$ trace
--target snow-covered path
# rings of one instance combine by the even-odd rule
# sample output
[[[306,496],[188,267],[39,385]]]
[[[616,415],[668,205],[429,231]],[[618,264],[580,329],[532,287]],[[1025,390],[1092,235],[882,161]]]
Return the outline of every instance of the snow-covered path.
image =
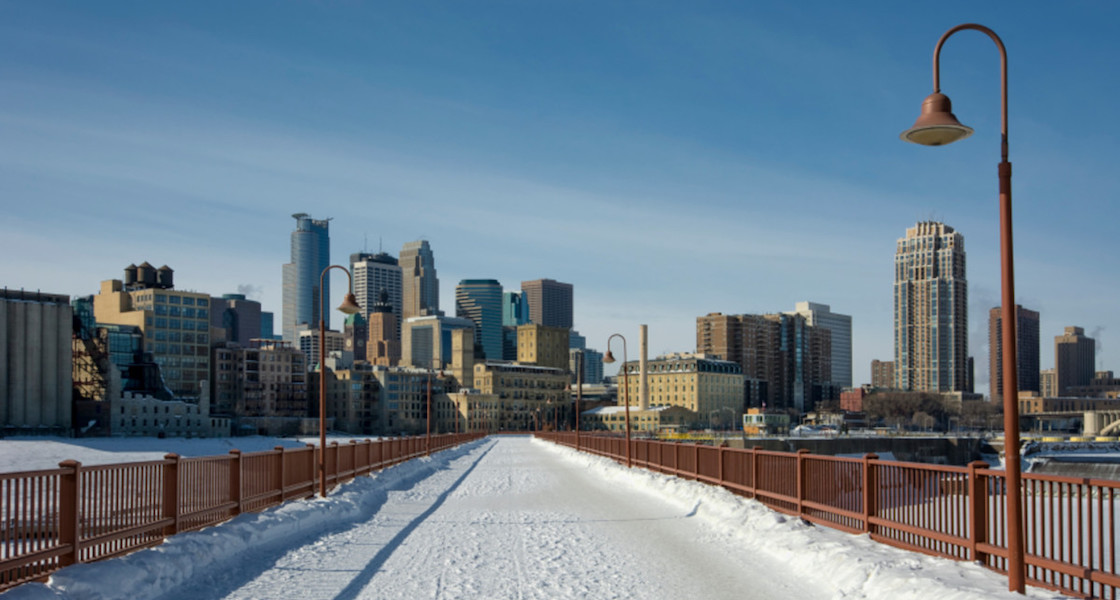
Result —
[[[298,588],[299,597],[309,599],[406,598],[813,598],[828,595],[801,580],[771,576],[782,567],[754,557],[743,557],[730,536],[723,536],[695,517],[695,506],[682,506],[633,487],[614,486],[527,437],[494,438],[407,489],[389,491],[387,503],[371,519],[289,551],[272,564],[250,559],[222,574],[221,582],[207,581],[179,590],[172,598],[283,598]]]

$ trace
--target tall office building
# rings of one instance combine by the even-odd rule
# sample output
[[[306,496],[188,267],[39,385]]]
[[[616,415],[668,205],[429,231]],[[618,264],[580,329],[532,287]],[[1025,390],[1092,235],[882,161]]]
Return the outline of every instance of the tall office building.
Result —
[[[456,317],[469,319],[475,323],[475,336],[476,356],[491,360],[500,360],[503,354],[502,349],[502,287],[498,281],[490,279],[461,280],[456,289]]]
[[[575,383],[580,379],[578,374],[581,364],[583,369],[582,378],[583,384],[600,384],[603,380],[603,354],[593,349],[579,349],[573,348],[569,350],[569,369],[572,374],[572,382]]]
[[[380,299],[383,290],[393,313],[400,322],[403,304],[402,293],[402,271],[396,258],[384,252],[374,254],[364,253],[350,254],[351,272],[353,276],[354,294],[361,308],[361,314],[368,322],[374,306]]]
[[[374,365],[389,366],[396,366],[401,358],[401,338],[400,323],[397,315],[393,314],[393,309],[389,301],[387,292],[382,290],[377,302],[372,306],[368,321],[369,337],[366,352],[366,360]]]
[[[564,370],[568,369],[570,365],[569,346],[569,328],[551,327],[534,324],[525,324],[516,328],[518,342],[515,360],[522,364],[532,364]]]
[[[836,387],[843,388],[852,387],[852,351],[851,316],[832,312],[829,305],[820,304],[811,302],[797,302],[794,313],[804,317],[809,325],[823,328],[831,331],[831,384]]]
[[[965,253],[963,236],[945,224],[937,222],[920,222],[907,230],[905,238],[898,239],[895,258],[894,303],[894,354],[895,388],[905,391],[922,391],[935,392],[968,391],[968,310]]]
[[[1057,395],[1065,395],[1070,387],[1089,385],[1093,378],[1095,367],[1095,339],[1085,336],[1083,328],[1079,327],[1066,327],[1063,335],[1056,336],[1054,342],[1055,372]]]
[[[831,331],[823,327],[809,325],[806,318],[796,314],[732,315],[714,313],[697,318],[697,352],[738,363],[745,378],[746,406],[788,409],[793,408],[801,412],[811,411],[817,402],[837,396],[838,389],[831,382]]]
[[[212,328],[224,331],[224,340],[234,342],[244,347],[248,347],[250,340],[262,338],[262,313],[260,301],[248,300],[244,294],[226,294],[219,298],[211,298],[210,323]],[[271,336],[271,321],[268,328]]]
[[[1017,337],[1016,350],[1018,391],[1040,391],[1040,318],[1038,312],[1016,305],[1016,331]],[[989,345],[990,401],[1001,402],[1003,391],[1003,354],[1002,307],[996,307],[989,310]]]
[[[527,297],[524,293],[520,292],[509,291],[503,293],[502,318],[502,325],[505,327],[515,327],[529,323],[529,311]]]
[[[315,220],[303,212],[291,215],[296,221],[296,228],[291,234],[291,262],[282,266],[283,296],[282,335],[285,341],[298,342],[295,331],[298,325],[305,324],[309,327],[317,327],[321,314],[319,309],[320,295],[320,282],[323,271],[330,265],[329,250],[329,219]],[[322,295],[325,306],[331,306],[329,290],[330,272],[323,279],[324,287]],[[321,313],[328,329],[330,326],[330,310]]]
[[[521,325],[529,324],[529,312],[527,298],[525,294],[519,291],[507,291],[502,294],[502,337],[503,349],[501,357],[489,357],[493,359],[497,358],[510,361],[518,361],[519,346],[518,329]]]
[[[556,327],[573,328],[573,284],[559,282],[549,279],[539,279],[531,281],[523,281],[521,285],[522,293],[527,300],[529,312],[529,322],[550,327]]]
[[[439,315],[439,284],[432,251],[426,239],[405,243],[399,255],[399,265],[402,271],[402,302],[401,323],[414,316]]]
[[[443,369],[454,362],[455,331],[469,330],[470,350],[473,356],[475,324],[471,319],[450,317],[443,315],[430,315],[419,317],[413,317],[404,322],[401,327],[401,338],[400,361],[402,365],[420,368],[432,368]]]
[[[145,350],[151,352],[160,369],[167,386],[177,399],[199,399],[202,393],[201,382],[211,379],[210,367],[211,329],[210,304],[211,299],[208,294],[174,290],[171,268],[164,266],[157,270],[146,262],[138,266],[131,265],[125,269],[124,280],[102,280],[100,293],[94,297],[94,313],[97,323],[135,326],[142,332],[145,340]]]
[[[267,311],[261,311],[260,316],[260,327],[261,331],[260,338],[268,340],[277,340],[281,337],[274,334],[274,313]]]
[[[319,358],[320,338],[318,327],[312,328],[300,326],[295,331],[296,343],[292,345],[304,355],[304,361],[308,372],[316,372],[320,370]],[[345,333],[328,329],[324,334],[325,346],[325,358],[332,361],[332,353],[338,353],[342,360],[342,364],[350,365],[353,361],[353,352],[346,349]]]

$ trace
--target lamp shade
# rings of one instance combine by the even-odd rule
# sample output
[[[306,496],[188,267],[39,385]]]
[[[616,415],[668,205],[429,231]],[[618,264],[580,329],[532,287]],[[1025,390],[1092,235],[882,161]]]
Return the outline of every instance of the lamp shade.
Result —
[[[346,314],[354,314],[359,313],[361,309],[357,302],[353,293],[348,292],[344,298],[343,302],[338,308],[338,310]]]
[[[973,134],[973,129],[960,123],[951,111],[951,102],[947,96],[939,93],[934,93],[927,97],[922,104],[921,114],[911,128],[903,132],[900,136],[902,140],[923,145],[932,146],[945,145],[965,138]]]
[[[609,364],[614,363],[616,360],[610,350],[608,349],[605,355],[602,359],[604,363]]]

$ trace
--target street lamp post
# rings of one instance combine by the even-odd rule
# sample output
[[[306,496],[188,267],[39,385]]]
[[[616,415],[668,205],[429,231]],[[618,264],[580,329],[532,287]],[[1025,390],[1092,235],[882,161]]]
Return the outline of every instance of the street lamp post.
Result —
[[[320,441],[318,466],[320,485],[320,494],[324,499],[327,495],[326,476],[326,428],[325,423],[326,415],[325,334],[325,275],[331,269],[339,269],[346,273],[348,278],[348,291],[338,310],[348,315],[357,313],[361,310],[352,292],[352,276],[348,269],[339,265],[331,265],[323,269],[320,279],[319,362],[319,425]]]
[[[580,407],[582,396],[582,384],[584,352],[581,348],[577,354],[577,388],[576,403],[575,430],[576,450],[580,451],[580,436],[581,416]]]
[[[627,361],[627,346],[625,337],[617,333],[611,335],[608,339],[607,348],[607,352],[602,361],[608,364],[616,362],[610,349],[610,343],[616,336],[622,340],[623,348],[623,363],[619,371],[623,375],[625,419],[626,453],[627,467],[632,467],[631,446],[631,430],[628,391],[628,378],[625,373],[625,369]]]
[[[431,443],[431,426],[432,408],[431,404],[432,394],[432,384],[433,358],[429,362],[427,384],[426,417],[425,455],[430,457]]]
[[[933,93],[923,102],[921,114],[913,126],[900,135],[903,140],[924,145],[939,146],[959,140],[972,134],[973,130],[961,124],[951,112],[951,103],[948,97],[940,93],[939,70],[939,55],[944,42],[956,32],[966,29],[980,31],[991,38],[999,50],[1001,75],[1001,161],[998,165],[1002,287],[1002,359],[1005,451],[1007,535],[1009,590],[1021,593],[1025,592],[1023,528],[1021,496],[1021,477],[1018,402],[1016,311],[1014,289],[1011,183],[1011,164],[1008,160],[1008,125],[1007,54],[1001,39],[989,28],[976,24],[963,24],[952,28],[942,35],[935,48],[933,59]]]

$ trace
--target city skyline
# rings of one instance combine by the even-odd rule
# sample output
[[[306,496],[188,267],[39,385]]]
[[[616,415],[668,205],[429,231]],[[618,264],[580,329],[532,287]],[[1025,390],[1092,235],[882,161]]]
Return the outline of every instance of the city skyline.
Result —
[[[808,300],[852,316],[853,383],[869,382],[870,360],[891,358],[891,260],[899,230],[923,219],[949,222],[969,240],[969,353],[976,359],[976,390],[987,390],[987,310],[999,304],[995,165],[998,160],[998,60],[990,41],[979,35],[956,35],[942,52],[942,86],[962,121],[976,129],[974,138],[945,149],[914,148],[897,140],[930,90],[930,58],[938,36],[958,22],[982,22],[1000,34],[1009,52],[1011,162],[1015,165],[1017,302],[1039,311],[1044,341],[1075,325],[1098,342],[1097,367],[1113,368],[1110,335],[1120,327],[1110,303],[1118,248],[1108,227],[1119,182],[1110,169],[1120,123],[1109,105],[1116,8],[1105,4],[981,6],[950,2],[919,18],[917,7],[855,8],[818,3],[765,7],[472,7],[329,7],[277,4],[135,6],[0,2],[0,52],[15,59],[1,62],[0,191],[7,213],[0,234],[6,256],[0,285],[74,296],[91,294],[137,256],[175,268],[177,288],[211,294],[243,293],[282,318],[280,265],[287,261],[290,214],[303,211],[331,221],[331,263],[344,264],[348,254],[427,239],[435,253],[445,313],[456,282],[473,277],[495,278],[509,290],[529,277],[550,277],[578,288],[574,327],[601,351],[612,332],[636,339],[639,323],[649,323],[651,355],[693,349],[697,315],[777,312]],[[1054,367],[1053,348],[1043,343],[1041,368]],[[346,279],[336,272],[330,294],[340,298]]]

